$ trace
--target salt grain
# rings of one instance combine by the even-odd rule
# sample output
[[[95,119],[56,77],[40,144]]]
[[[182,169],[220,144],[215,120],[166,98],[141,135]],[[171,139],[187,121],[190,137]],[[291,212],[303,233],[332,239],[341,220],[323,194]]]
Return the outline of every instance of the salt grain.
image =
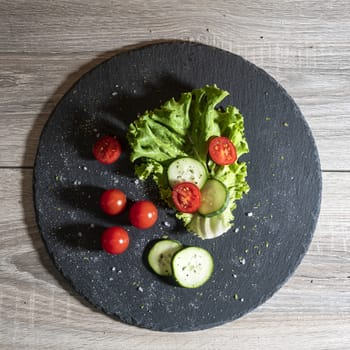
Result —
[[[245,258],[241,258],[240,261],[240,262],[243,266],[244,264],[245,266],[246,260]]]

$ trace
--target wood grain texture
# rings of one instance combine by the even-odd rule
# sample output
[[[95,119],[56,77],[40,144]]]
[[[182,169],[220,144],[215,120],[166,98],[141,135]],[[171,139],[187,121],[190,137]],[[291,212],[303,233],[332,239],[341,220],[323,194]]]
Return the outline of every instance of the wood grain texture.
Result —
[[[162,0],[106,1],[0,0],[0,175],[2,208],[0,212],[0,349],[166,349],[281,349],[348,349],[350,342],[350,204],[350,2],[346,0],[316,1],[312,0],[216,1],[181,0],[172,2]],[[94,309],[72,291],[53,266],[42,243],[35,221],[32,200],[32,170],[23,167],[32,167],[41,130],[58,101],[75,81],[94,66],[122,50],[143,44],[168,39],[192,40],[215,46],[241,55],[264,69],[282,84],[299,105],[314,134],[320,154],[323,172],[324,188],[321,215],[310,250],[294,275],[272,299],[240,320],[206,331],[177,334],[158,333],[129,326],[113,320]]]
[[[36,57],[26,54],[20,58],[13,55],[6,55],[5,59],[0,57],[0,65],[9,71],[1,74],[0,81],[0,109],[1,121],[5,127],[0,129],[0,166],[33,166],[36,149],[42,128],[56,105],[68,89],[85,73],[114,54],[114,52],[102,54],[90,60],[83,54]],[[317,72],[306,74],[299,72],[292,74],[293,66],[291,71],[274,76],[287,90],[297,102],[310,126],[318,146],[323,170],[350,170],[350,155],[348,149],[350,138],[350,101],[347,97],[350,93],[350,66],[348,70],[349,76],[343,75],[336,76],[332,69],[328,75],[321,75]]]
[[[350,195],[350,174],[338,173],[324,173],[323,205],[318,226],[309,251],[294,275],[268,302],[241,319],[207,331],[181,334],[171,334],[149,331],[122,324],[95,310],[74,292],[53,266],[44,247],[35,223],[31,189],[32,170],[2,169],[0,175],[2,185],[1,202],[6,204],[6,212],[0,216],[0,335],[0,349],[28,348],[53,349],[78,348],[113,348],[117,343],[119,349],[136,348],[150,349],[179,348],[229,349],[233,341],[243,349],[255,349],[262,348],[279,349],[282,343],[286,349],[342,349],[350,340],[350,251],[350,220],[344,220],[347,216],[347,202]]]
[[[228,2],[218,1],[213,4],[199,6],[197,1],[171,3],[162,1],[140,2],[91,2],[89,6],[80,1],[67,2],[35,1],[0,1],[0,108],[1,122],[8,127],[0,129],[0,166],[32,166],[41,129],[55,106],[66,91],[79,77],[97,64],[117,53],[120,49],[160,40],[175,39],[200,41],[241,55],[264,69],[283,85],[299,105],[313,131],[319,149],[323,170],[349,170],[350,156],[346,145],[350,140],[350,38],[350,3],[346,1],[316,2],[312,1],[284,2],[267,1],[264,5],[254,2],[246,6],[244,1]]]

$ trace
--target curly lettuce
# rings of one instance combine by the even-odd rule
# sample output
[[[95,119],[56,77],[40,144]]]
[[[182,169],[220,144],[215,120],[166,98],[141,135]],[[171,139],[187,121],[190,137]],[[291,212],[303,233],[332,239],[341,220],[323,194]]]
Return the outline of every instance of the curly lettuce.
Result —
[[[244,118],[235,106],[229,106],[224,109],[217,107],[229,93],[220,89],[216,85],[208,86],[183,93],[177,101],[173,98],[155,110],[146,112],[130,124],[127,136],[132,150],[130,160],[136,163],[135,170],[137,176],[143,180],[152,177],[159,189],[161,198],[172,207],[171,190],[167,177],[167,169],[170,163],[179,157],[191,157],[201,162],[207,167],[209,175],[223,182],[228,189],[230,201],[225,211],[218,215],[208,218],[197,214],[177,213],[177,217],[182,220],[187,229],[204,239],[217,237],[230,229],[233,225],[234,217],[232,213],[236,207],[236,201],[249,191],[249,186],[246,181],[247,167],[245,162],[237,162],[231,165],[221,166],[214,163],[208,156],[208,141],[214,136],[224,136],[229,138],[235,145],[238,157],[250,151],[244,133]]]

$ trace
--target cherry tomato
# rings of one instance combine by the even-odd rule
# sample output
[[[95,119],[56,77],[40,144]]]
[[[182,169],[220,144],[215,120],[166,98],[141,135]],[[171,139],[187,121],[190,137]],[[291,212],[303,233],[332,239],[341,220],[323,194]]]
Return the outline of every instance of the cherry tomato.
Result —
[[[121,227],[117,226],[112,227],[108,228],[103,232],[101,239],[102,248],[107,252],[111,254],[120,254],[122,253],[128,248],[129,244],[129,236],[126,230]]]
[[[137,228],[141,229],[145,229],[149,228],[153,226],[157,220],[158,216],[158,210],[152,202],[145,200],[140,200],[142,201],[135,202],[130,209],[129,217],[131,224]]]
[[[120,156],[121,152],[121,146],[118,140],[111,136],[106,135],[108,136],[104,136],[98,140],[95,144],[93,148],[93,153],[95,158],[100,162],[104,164],[111,164],[116,161],[117,161]]]
[[[229,165],[234,163],[237,159],[237,154],[236,149],[234,145],[231,140],[226,137],[221,136],[219,137],[215,137],[210,141],[209,146],[209,154],[211,158],[216,164],[221,165]]]
[[[195,212],[199,209],[201,201],[201,193],[198,187],[192,183],[188,182],[184,182],[176,185],[172,192],[172,198],[175,205],[178,210],[185,213],[191,213]]]
[[[110,189],[105,191],[104,191],[100,198],[100,206],[103,211],[107,214],[112,215],[116,215],[122,212],[124,209],[126,205],[127,199],[125,193],[118,189]]]

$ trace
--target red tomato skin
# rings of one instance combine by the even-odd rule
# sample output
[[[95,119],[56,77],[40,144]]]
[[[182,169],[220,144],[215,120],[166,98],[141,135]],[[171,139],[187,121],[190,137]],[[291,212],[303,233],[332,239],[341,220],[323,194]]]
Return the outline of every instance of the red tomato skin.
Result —
[[[199,208],[201,203],[201,193],[198,187],[194,184],[190,182],[184,182],[176,185],[172,192],[172,198],[175,205],[178,211],[185,213],[192,213],[196,212]]]
[[[129,245],[129,236],[126,230],[121,227],[117,226],[113,226],[106,229],[103,233],[101,239],[102,248],[108,253],[111,254],[120,254],[124,252],[125,252]]]
[[[131,207],[129,213],[129,219],[131,224],[135,227],[141,229],[147,229],[153,226],[156,222],[158,218],[158,211],[155,205],[150,201],[145,200],[141,200],[134,203]]]
[[[103,164],[111,164],[117,161],[119,158],[121,154],[121,146],[119,141],[115,138],[107,135],[102,137],[94,144],[93,150],[93,154],[96,160],[97,160]]]
[[[126,195],[121,190],[117,189],[111,189],[104,191],[100,198],[100,206],[103,212],[104,212],[109,215],[116,215],[120,213],[125,209],[127,201]]]
[[[216,164],[221,165],[229,165],[234,163],[237,159],[237,154],[235,146],[229,138],[223,136],[219,136],[211,139],[209,143],[209,147],[208,151],[211,158]]]

